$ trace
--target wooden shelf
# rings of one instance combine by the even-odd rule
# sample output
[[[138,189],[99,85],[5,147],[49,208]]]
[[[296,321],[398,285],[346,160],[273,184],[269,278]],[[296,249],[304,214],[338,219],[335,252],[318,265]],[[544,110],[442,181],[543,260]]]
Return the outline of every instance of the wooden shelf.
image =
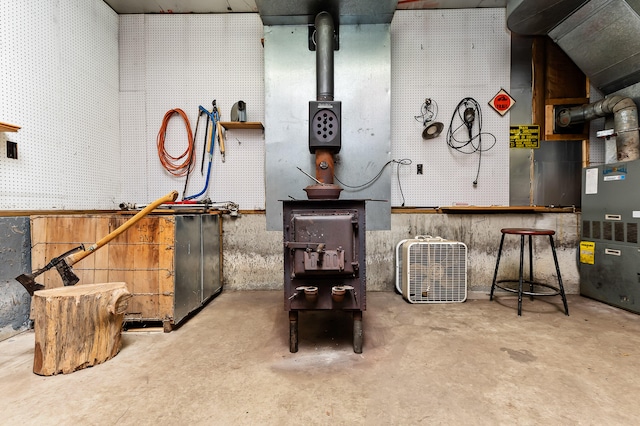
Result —
[[[0,132],[16,132],[22,127],[15,125],[11,124],[2,122],[0,122]]]
[[[573,213],[576,211],[576,207],[560,207],[538,206],[450,206],[438,208],[444,213],[524,213],[540,213],[544,212]]]
[[[452,206],[430,207],[392,207],[392,213],[396,214],[476,214],[503,213],[517,213],[521,214],[528,213],[575,213],[577,209],[573,206],[569,207],[541,206],[528,206],[524,205],[522,206]]]
[[[221,120],[220,125],[227,130],[230,129],[247,129],[264,130],[263,124],[259,122],[222,122]]]

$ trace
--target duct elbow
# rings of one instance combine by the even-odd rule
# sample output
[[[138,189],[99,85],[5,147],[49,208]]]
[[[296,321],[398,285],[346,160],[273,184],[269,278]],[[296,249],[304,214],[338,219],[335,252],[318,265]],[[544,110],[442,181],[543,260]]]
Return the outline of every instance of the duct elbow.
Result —
[[[637,107],[635,103],[631,98],[619,96],[615,96],[611,98],[613,103],[611,111],[615,114],[626,109],[632,109],[637,111]]]

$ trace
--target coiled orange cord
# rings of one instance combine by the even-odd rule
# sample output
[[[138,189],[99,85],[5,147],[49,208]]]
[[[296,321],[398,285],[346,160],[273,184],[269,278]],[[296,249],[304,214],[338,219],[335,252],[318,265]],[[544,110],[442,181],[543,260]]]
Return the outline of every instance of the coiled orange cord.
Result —
[[[185,112],[178,108],[167,111],[163,119],[157,138],[157,149],[160,161],[164,168],[170,173],[175,176],[185,176],[191,172],[193,165],[195,156],[194,145],[194,141],[189,120]],[[165,143],[166,131],[169,120],[175,114],[179,114],[183,118],[188,135],[188,146],[184,152],[179,156],[175,157],[168,153],[165,148]],[[185,161],[178,162],[183,159]]]

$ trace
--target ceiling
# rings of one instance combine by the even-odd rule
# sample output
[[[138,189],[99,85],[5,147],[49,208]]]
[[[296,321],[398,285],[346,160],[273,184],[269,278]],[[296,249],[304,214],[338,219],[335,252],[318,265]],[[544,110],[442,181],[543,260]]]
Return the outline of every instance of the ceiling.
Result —
[[[259,13],[255,0],[104,0],[117,14],[157,13]],[[508,0],[398,0],[397,9],[447,9],[489,7],[505,7]]]

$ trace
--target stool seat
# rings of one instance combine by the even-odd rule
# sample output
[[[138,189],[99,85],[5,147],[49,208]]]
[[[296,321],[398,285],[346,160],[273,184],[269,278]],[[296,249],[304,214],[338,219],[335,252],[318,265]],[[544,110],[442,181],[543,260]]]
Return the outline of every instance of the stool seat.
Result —
[[[490,300],[493,300],[494,291],[496,287],[509,292],[517,293],[518,297],[518,316],[521,316],[522,306],[522,294],[530,296],[533,301],[534,296],[551,296],[560,295],[563,303],[566,315],[569,315],[568,308],[553,238],[555,231],[548,229],[526,228],[504,228],[500,230],[502,234],[497,258],[494,275],[490,293]],[[550,245],[552,252],[558,280],[558,286],[535,281],[533,274],[533,249],[532,236],[548,236]],[[520,235],[520,254],[519,275],[517,279],[497,279],[504,241],[506,235]],[[525,280],[523,276],[525,235],[528,237],[529,253],[529,279]],[[502,283],[519,283],[517,288],[508,287]],[[529,290],[527,291],[522,288],[524,283],[529,284]],[[539,289],[547,289],[547,291],[536,291],[536,287]]]
[[[554,235],[556,231],[547,229],[525,228],[504,228],[500,230],[502,234],[521,235]]]

